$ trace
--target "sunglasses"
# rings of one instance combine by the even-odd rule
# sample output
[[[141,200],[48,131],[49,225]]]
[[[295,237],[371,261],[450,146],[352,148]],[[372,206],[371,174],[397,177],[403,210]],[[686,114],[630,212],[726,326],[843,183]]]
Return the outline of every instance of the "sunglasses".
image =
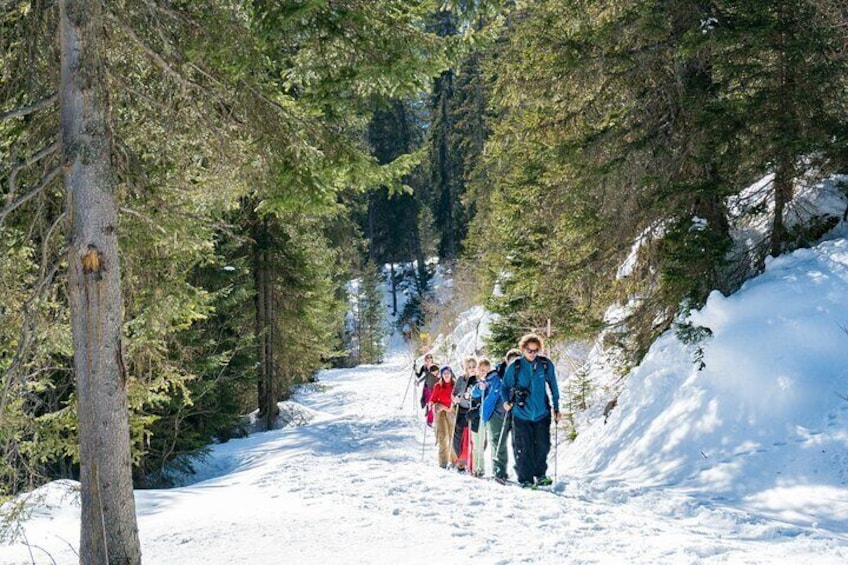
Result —
[[[539,350],[538,348],[526,348],[525,351],[526,353],[531,354],[536,354],[540,351]]]

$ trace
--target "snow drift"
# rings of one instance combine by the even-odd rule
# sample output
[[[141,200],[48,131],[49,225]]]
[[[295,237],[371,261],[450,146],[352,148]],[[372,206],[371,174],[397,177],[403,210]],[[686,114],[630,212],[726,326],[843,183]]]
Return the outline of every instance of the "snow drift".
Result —
[[[710,329],[712,336],[702,343],[704,368],[693,362],[693,346],[682,343],[670,332],[661,337],[628,377],[616,408],[605,425],[600,419],[582,431],[575,442],[563,451],[561,464],[575,476],[652,487],[672,487],[700,497],[730,502],[801,524],[825,525],[844,530],[848,521],[848,307],[848,241],[840,239],[771,260],[765,273],[747,282],[740,291],[727,298],[714,291],[704,308],[691,314],[691,323]]]

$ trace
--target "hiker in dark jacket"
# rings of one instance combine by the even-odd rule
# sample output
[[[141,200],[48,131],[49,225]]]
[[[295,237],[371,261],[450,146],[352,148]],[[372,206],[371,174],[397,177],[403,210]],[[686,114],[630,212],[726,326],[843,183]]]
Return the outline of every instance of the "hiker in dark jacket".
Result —
[[[435,364],[433,355],[428,353],[424,356],[424,360],[421,368],[417,370],[416,377],[416,385],[419,385],[426,381],[430,383],[430,379],[428,377],[431,366]],[[430,389],[438,379],[438,373],[435,380],[430,385]]]
[[[420,400],[421,407],[425,409],[425,419],[428,426],[432,426],[434,415],[432,409],[427,408],[434,387],[439,378],[439,367],[434,362],[434,358],[432,354],[427,354],[424,358],[424,363],[416,376],[416,385],[423,384]]]
[[[453,400],[457,410],[456,422],[454,428],[453,445],[457,458],[457,470],[464,473],[471,464],[470,459],[470,438],[468,428],[467,413],[471,406],[470,396],[472,388],[476,381],[477,363],[476,358],[470,357],[465,359],[464,363],[465,373],[457,378],[453,391]]]
[[[506,367],[516,359],[521,356],[521,351],[516,348],[511,348],[506,354],[503,360],[496,365],[495,369],[502,381],[505,373]]]
[[[542,341],[540,337],[534,334],[527,334],[521,338],[519,345],[523,355],[506,368],[501,395],[505,411],[511,412],[513,448],[517,477],[521,486],[548,485],[552,482],[547,476],[547,458],[550,448],[551,402],[553,406],[553,417],[556,422],[560,421],[559,394],[554,365],[551,360],[541,355]]]

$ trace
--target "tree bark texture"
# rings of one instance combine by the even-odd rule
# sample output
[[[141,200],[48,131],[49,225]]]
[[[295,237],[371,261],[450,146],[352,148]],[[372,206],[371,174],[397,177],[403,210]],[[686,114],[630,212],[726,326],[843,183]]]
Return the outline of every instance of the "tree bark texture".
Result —
[[[81,514],[80,563],[85,565],[120,564],[141,564],[141,556],[133,493],[126,382],[121,343],[122,323],[120,273],[116,227],[115,182],[111,165],[111,139],[107,121],[108,99],[105,84],[103,21],[100,1],[95,0],[61,0],[60,5],[61,82],[60,89],[63,171],[67,195],[67,213],[72,229],[68,252],[69,288],[78,408],[80,452]]]

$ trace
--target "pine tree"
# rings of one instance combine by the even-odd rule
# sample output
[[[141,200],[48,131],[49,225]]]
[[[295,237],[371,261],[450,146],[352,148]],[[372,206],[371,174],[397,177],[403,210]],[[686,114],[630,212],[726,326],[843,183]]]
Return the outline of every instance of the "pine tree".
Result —
[[[354,305],[356,333],[355,340],[357,348],[357,363],[378,363],[382,361],[384,353],[383,338],[385,334],[385,327],[383,297],[383,282],[380,268],[374,263],[370,261],[363,266],[354,298]]]
[[[839,147],[845,115],[833,95],[846,74],[839,59],[831,56],[835,48],[832,33],[804,5],[792,15],[788,4],[774,6],[681,0],[674,2],[539,2],[516,11],[507,23],[508,33],[490,58],[486,71],[497,78],[493,91],[497,111],[483,164],[494,189],[477,201],[478,217],[473,228],[478,249],[486,249],[487,280],[500,281],[505,294],[496,305],[514,326],[522,319],[538,327],[547,315],[554,318],[559,337],[589,335],[603,327],[602,313],[615,301],[632,304],[622,326],[636,359],[657,334],[671,326],[679,309],[701,305],[713,287],[731,292],[747,275],[748,257],[729,255],[731,226],[726,199],[772,169],[775,173],[776,199],[768,243],[787,240],[780,209],[788,200],[787,188],[799,177],[798,164],[814,156],[831,157]],[[800,107],[801,85],[813,83],[815,103]],[[620,269],[635,249],[633,268]]]
[[[341,268],[346,262],[323,247],[335,239],[326,231],[343,222],[346,197],[381,184],[396,190],[415,160],[402,157],[388,164],[375,162],[362,140],[373,98],[403,97],[417,92],[447,65],[448,44],[418,25],[436,6],[398,3],[393,11],[363,0],[338,7],[322,2],[172,3],[126,1],[109,4],[100,23],[107,32],[104,85],[112,102],[107,126],[112,138],[110,156],[115,172],[124,278],[125,348],[133,457],[141,479],[178,451],[176,437],[151,439],[192,409],[192,393],[212,390],[217,371],[191,357],[194,352],[213,350],[219,364],[237,355],[193,340],[195,326],[215,315],[221,289],[209,293],[197,271],[216,262],[216,243],[226,238],[247,239],[249,232],[226,222],[243,197],[255,197],[257,216],[279,232],[295,231],[291,246],[269,250],[315,268],[301,269],[304,277],[319,274],[310,285],[297,277],[272,279],[274,297],[295,297],[277,304],[277,326],[276,360],[285,359],[280,394],[285,394],[285,383],[305,378],[334,355],[332,339],[310,355],[295,355],[302,344],[293,333],[320,340],[337,329]],[[73,476],[78,458],[73,421],[77,416],[70,369],[71,352],[67,297],[59,283],[65,249],[58,134],[55,50],[58,3],[22,2],[3,7],[0,87],[0,116],[3,190],[2,229],[12,249],[3,263],[19,262],[8,274],[20,273],[2,316],[3,408],[13,408],[16,416],[3,420],[4,486],[15,490],[37,482],[59,469]],[[243,332],[244,317],[234,317],[225,333]],[[230,347],[241,348],[246,341],[228,340]],[[244,286],[234,294],[244,299]]]

